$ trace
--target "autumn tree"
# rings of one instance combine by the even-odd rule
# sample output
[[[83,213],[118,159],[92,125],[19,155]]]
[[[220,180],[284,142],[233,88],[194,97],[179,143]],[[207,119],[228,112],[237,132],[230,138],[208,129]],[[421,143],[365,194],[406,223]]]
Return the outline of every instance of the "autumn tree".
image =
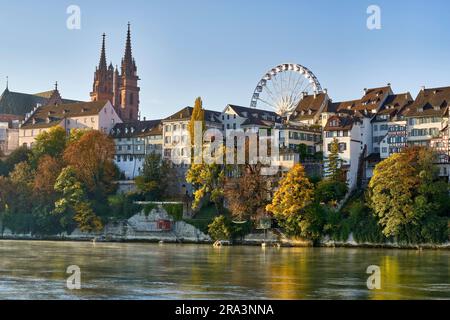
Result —
[[[55,204],[54,214],[60,216],[61,223],[65,228],[71,230],[74,221],[78,227],[83,232],[89,232],[101,230],[103,226],[99,217],[94,213],[82,184],[77,177],[76,171],[73,167],[69,166],[62,170],[55,183],[54,189],[61,194],[61,198],[56,201]]]
[[[35,176],[34,174],[33,190],[35,194],[43,199],[44,201],[53,198],[55,193],[54,186],[57,178],[62,170],[62,166],[61,161],[59,161],[55,158],[49,155],[45,155],[40,159]]]
[[[227,178],[225,186],[224,193],[227,205],[234,217],[242,221],[245,220],[254,220],[258,217],[264,216],[266,212],[265,208],[268,203],[268,198],[270,194],[270,186],[267,177],[261,174],[261,164],[251,165],[248,164],[243,166],[240,171],[240,176],[235,178]]]
[[[223,206],[225,175],[223,166],[215,163],[208,164],[205,163],[201,164],[192,164],[186,174],[186,181],[194,186],[194,201],[192,206],[194,210],[199,208],[202,200],[206,198],[213,202],[216,208],[216,212],[219,214]]]
[[[91,195],[103,197],[107,194],[111,193],[115,191],[115,184],[113,183],[117,175],[117,168],[113,161],[115,150],[114,141],[104,133],[94,130],[92,130],[85,133],[77,140],[69,144],[64,152],[64,159],[67,165],[71,166],[75,171],[79,180],[85,185],[87,190]]]
[[[194,145],[195,141],[194,139],[195,129],[195,123],[198,121],[202,122],[202,133],[204,132],[205,128],[205,112],[202,105],[202,101],[201,97],[198,97],[195,101],[194,107],[192,113],[190,121],[188,125],[188,129],[191,142],[191,145]]]
[[[290,234],[294,233],[298,231],[300,235],[308,237],[309,226],[311,221],[310,220],[306,210],[308,206],[312,203],[314,194],[313,185],[307,177],[304,169],[301,164],[296,164],[293,168],[288,171],[281,180],[278,188],[274,195],[271,204],[266,206],[267,211],[273,213],[275,218],[288,230]]]
[[[402,153],[394,154],[381,162],[375,167],[373,176],[369,184],[369,201],[372,209],[383,229],[383,234],[388,237],[396,237],[411,242],[431,241],[429,242],[444,241],[448,236],[448,229],[446,229],[450,200],[448,192],[448,183],[439,180],[434,160],[435,156],[432,151],[426,148],[415,147],[408,148]]]

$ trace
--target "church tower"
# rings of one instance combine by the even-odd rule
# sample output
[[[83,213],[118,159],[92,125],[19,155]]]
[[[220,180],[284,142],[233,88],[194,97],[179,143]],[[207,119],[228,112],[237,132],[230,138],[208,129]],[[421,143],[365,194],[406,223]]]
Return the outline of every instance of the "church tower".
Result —
[[[140,90],[138,83],[139,78],[137,75],[137,70],[135,61],[132,55],[131,40],[130,23],[128,23],[128,27],[125,51],[121,66],[121,71],[119,88],[120,94],[119,98],[120,102],[119,114],[124,122],[128,122],[138,120],[139,116],[139,94]]]
[[[91,101],[108,100],[113,103],[114,94],[113,91],[113,86],[114,68],[111,63],[107,68],[106,58],[105,39],[106,35],[104,33],[102,36],[103,38],[99,65],[96,69],[94,76],[93,90],[90,94],[91,98]]]

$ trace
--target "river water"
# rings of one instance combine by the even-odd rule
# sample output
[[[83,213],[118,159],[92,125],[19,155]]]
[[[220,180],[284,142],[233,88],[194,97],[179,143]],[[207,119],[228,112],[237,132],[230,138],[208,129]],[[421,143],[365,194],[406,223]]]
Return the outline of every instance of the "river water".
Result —
[[[450,299],[450,251],[329,248],[277,248],[245,247],[241,246],[214,248],[210,245],[141,244],[72,242],[0,241],[0,299],[423,299]],[[70,265],[79,266],[81,273],[81,290],[68,290],[66,281],[69,276],[66,272]],[[368,290],[366,268],[371,265],[378,266],[380,271],[381,289]]]

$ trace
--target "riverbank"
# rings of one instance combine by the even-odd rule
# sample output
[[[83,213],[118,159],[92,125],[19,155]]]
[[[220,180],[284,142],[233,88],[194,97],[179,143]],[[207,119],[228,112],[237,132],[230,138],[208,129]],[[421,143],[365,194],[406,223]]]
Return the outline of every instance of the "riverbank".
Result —
[[[43,236],[28,234],[15,234],[6,228],[0,236],[0,240],[55,241],[70,241],[124,243],[160,243],[183,244],[202,244],[211,245],[215,242],[211,237],[192,225],[182,220],[177,220],[161,206],[157,206],[148,213],[142,212],[134,215],[127,220],[107,223],[101,232],[91,233],[81,232],[78,228],[69,234],[65,233],[57,235]],[[249,233],[241,239],[236,239],[231,243],[225,242],[220,245],[249,246],[284,247],[328,247],[406,249],[418,250],[427,249],[437,249],[450,250],[450,242],[443,244],[413,244],[388,242],[384,243],[359,243],[355,241],[351,233],[346,241],[336,241],[326,238],[317,243],[301,238],[292,238],[285,235],[278,229]]]
[[[438,244],[409,244],[387,243],[358,243],[330,241],[323,242],[313,245],[312,241],[295,239],[285,240],[266,240],[258,239],[260,234],[249,234],[243,239],[236,240],[232,242],[224,242],[222,246],[258,246],[292,248],[306,247],[325,248],[344,248],[355,249],[359,248],[366,249],[391,249],[414,250],[450,250],[450,243]],[[170,244],[182,244],[213,245],[215,241],[211,240],[202,240],[200,241],[191,239],[160,237],[130,239],[126,238],[120,239],[119,238],[109,239],[99,236],[92,235],[83,237],[70,237],[58,235],[52,236],[11,235],[7,236],[0,236],[0,240],[13,241],[50,241],[73,242],[116,243],[129,243]]]

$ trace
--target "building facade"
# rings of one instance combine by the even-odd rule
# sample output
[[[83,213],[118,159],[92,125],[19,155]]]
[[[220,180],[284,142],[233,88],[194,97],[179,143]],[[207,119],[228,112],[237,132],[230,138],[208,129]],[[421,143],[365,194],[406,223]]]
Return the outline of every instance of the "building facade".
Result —
[[[19,146],[32,147],[37,136],[41,133],[46,131],[55,126],[59,126],[65,129],[68,135],[72,129],[99,130],[107,135],[115,125],[122,122],[115,109],[109,101],[97,101],[93,102],[89,102],[69,104],[38,106],[25,117],[24,123],[20,126],[19,133]]]

